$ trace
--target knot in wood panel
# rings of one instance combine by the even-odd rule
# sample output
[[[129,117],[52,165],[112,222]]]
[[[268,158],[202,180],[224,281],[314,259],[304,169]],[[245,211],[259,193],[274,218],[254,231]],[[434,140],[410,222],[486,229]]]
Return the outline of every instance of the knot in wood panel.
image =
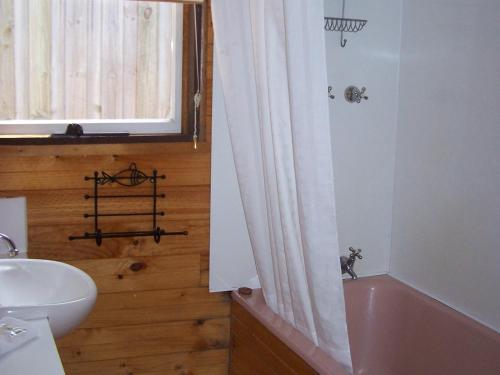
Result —
[[[139,272],[141,270],[146,268],[147,267],[146,263],[140,262],[134,262],[136,263],[132,263],[129,267],[130,270],[134,272]]]

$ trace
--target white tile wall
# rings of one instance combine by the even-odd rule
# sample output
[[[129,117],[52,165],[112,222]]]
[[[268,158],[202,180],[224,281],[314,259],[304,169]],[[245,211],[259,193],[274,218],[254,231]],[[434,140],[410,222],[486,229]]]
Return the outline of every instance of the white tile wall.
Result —
[[[15,198],[0,198],[0,233],[6,234],[8,236],[14,241],[18,249],[22,252],[26,252],[28,248],[27,227],[27,216],[26,197],[17,197]],[[0,240],[0,256],[5,255],[5,250],[8,249],[8,245],[4,241]]]
[[[496,0],[404,0],[399,111],[392,240],[391,274],[484,323],[500,331],[500,61],[500,2]]]

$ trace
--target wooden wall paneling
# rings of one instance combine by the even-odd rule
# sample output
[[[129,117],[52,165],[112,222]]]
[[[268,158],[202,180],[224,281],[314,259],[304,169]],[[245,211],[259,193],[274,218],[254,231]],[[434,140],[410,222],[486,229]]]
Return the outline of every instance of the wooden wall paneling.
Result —
[[[28,200],[30,256],[35,257],[62,260],[80,268],[92,276],[99,288],[98,300],[94,310],[80,328],[57,342],[67,374],[94,374],[96,369],[102,369],[111,374],[125,374],[131,370],[135,374],[180,374],[182,370],[197,374],[226,374],[227,368],[229,333],[229,302],[226,294],[208,294],[209,237],[210,149],[205,146],[196,152],[190,147],[181,149],[175,144],[155,144],[156,153],[143,145],[113,146],[111,155],[100,152],[100,147],[86,146],[79,150],[71,146],[46,146],[62,156],[55,156],[44,147],[12,147],[10,152],[0,146],[0,168],[1,196],[26,195]],[[134,160],[141,169],[154,168],[167,175],[167,180],[160,182],[159,191],[165,192],[167,198],[159,201],[159,207],[167,213],[159,222],[169,230],[189,230],[190,236],[163,237],[159,245],[147,238],[105,239],[102,246],[98,247],[91,241],[68,241],[67,236],[91,229],[91,224],[82,214],[92,210],[92,202],[83,199],[83,194],[91,192],[91,184],[83,182],[83,176],[98,170],[116,171],[127,167]],[[113,220],[101,222],[112,230],[131,230],[137,225],[151,225],[147,220]],[[105,209],[129,211],[141,208],[141,203],[133,201],[122,207],[116,201],[104,202]],[[138,187],[140,192],[147,192],[149,187]],[[141,264],[139,271],[132,264]],[[112,191],[122,193],[122,187]]]
[[[65,366],[67,371],[74,375],[93,375],[97,374],[114,375],[128,375],[132,374],[151,375],[178,375],[187,374],[206,375],[221,374],[226,371],[228,357],[227,350],[209,350],[209,351],[166,354],[135,357],[124,359],[108,360],[93,362],[81,362],[69,363]]]
[[[204,252],[200,253],[200,285],[208,287],[209,285],[209,262],[210,264],[209,257],[209,253],[207,252]]]
[[[158,323],[170,321],[193,320],[200,321],[210,319],[225,317],[230,313],[227,294],[212,294],[206,293],[206,288],[199,287],[187,288],[136,292],[107,293],[100,295],[96,305],[88,319],[80,328],[95,328],[116,325],[120,326],[141,324],[144,320],[144,315],[148,316],[148,323]]]
[[[38,157],[49,156],[56,159],[66,156],[78,156],[82,158],[89,156],[104,156],[109,158],[113,158],[123,156],[137,155],[150,156],[161,154],[167,154],[172,157],[175,155],[183,154],[187,156],[210,153],[210,143],[206,142],[200,143],[197,152],[193,152],[193,147],[191,142],[175,142],[173,143],[159,143],[153,144],[149,143],[95,144],[46,145],[45,146],[35,145],[0,145],[0,154],[1,158],[34,156]],[[205,118],[207,128],[211,126],[211,117]]]
[[[89,190],[81,189],[66,189],[53,191],[23,191],[23,195],[29,198],[32,209],[32,223],[36,225],[52,225],[93,224],[93,218],[86,218],[82,215],[93,212],[93,199],[84,200],[84,195],[89,193]],[[169,189],[163,189],[162,192],[166,193],[166,197],[157,200],[157,208],[163,212],[165,216],[159,216],[159,220],[168,219],[172,221],[185,220],[203,220],[208,219],[209,206],[208,202],[209,188],[203,185],[198,188],[188,188],[176,187]],[[151,199],[130,199],[125,206],[122,200],[110,199],[100,201],[100,212],[120,212],[124,213],[137,212],[145,212],[152,209]],[[115,223],[124,223],[124,219],[119,217],[104,217],[100,220],[104,228]],[[128,219],[126,223],[135,222],[151,225],[150,218],[137,217]],[[151,189],[137,189],[133,192],[140,194],[151,194]],[[113,189],[106,192],[124,194],[126,189]],[[14,192],[6,195],[15,195]],[[186,209],[186,205],[191,206]]]
[[[48,258],[58,260],[69,260],[126,257],[147,256],[163,256],[195,253],[208,257],[208,246],[206,240],[209,230],[209,220],[161,220],[162,226],[172,231],[189,231],[189,236],[175,236],[164,238],[158,245],[146,237],[130,238],[122,238],[106,239],[100,248],[91,241],[77,241],[73,242],[67,241],[67,233],[78,234],[84,230],[92,231],[92,225],[51,225],[52,224],[34,226],[29,232],[30,258]],[[106,226],[109,230],[114,231],[122,230],[129,231],[135,230],[140,226],[148,229],[149,223],[142,223],[130,222],[126,224],[115,224]]]
[[[164,257],[157,256],[149,257],[97,259],[70,261],[66,262],[81,269],[91,275],[98,288],[101,293],[106,293],[126,291],[159,290],[180,287],[194,287],[199,285],[200,265],[200,255],[176,255]]]
[[[6,166],[6,170],[0,170],[0,178],[4,183],[1,190],[52,190],[75,189],[88,189],[92,187],[92,182],[84,181],[83,176],[92,174],[97,169],[107,171],[117,171],[127,168],[133,160],[140,169],[146,171],[155,168],[162,174],[166,174],[167,178],[159,182],[159,188],[171,186],[210,185],[210,159],[201,153],[195,153],[191,151],[189,154],[173,155],[159,153],[155,156],[128,155],[110,155],[100,158],[80,156],[76,157],[51,156],[45,159],[53,167],[43,166],[43,157],[22,159],[8,157],[0,162],[2,167]],[[166,145],[158,144],[153,144],[152,148],[159,150]],[[25,172],[36,170],[41,173],[21,173],[23,165]],[[13,162],[17,166],[10,166]],[[39,165],[41,169],[34,169]]]
[[[114,359],[140,357],[155,355],[208,350],[227,348],[229,343],[229,320],[224,318],[201,321],[197,320],[191,321],[186,320],[161,323],[136,325],[125,327],[114,327],[79,329],[69,336],[58,341],[59,353],[64,363],[85,362]]]

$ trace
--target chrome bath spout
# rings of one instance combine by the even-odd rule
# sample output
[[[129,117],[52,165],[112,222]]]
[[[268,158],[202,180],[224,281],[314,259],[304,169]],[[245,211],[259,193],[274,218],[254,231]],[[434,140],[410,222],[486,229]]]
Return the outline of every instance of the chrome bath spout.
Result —
[[[341,256],[340,259],[342,274],[347,273],[350,275],[353,280],[356,280],[358,277],[353,268],[354,268],[354,264],[356,260],[356,258],[361,259],[363,258],[360,254],[362,250],[360,249],[355,249],[351,246],[348,250],[352,253],[348,256]]]

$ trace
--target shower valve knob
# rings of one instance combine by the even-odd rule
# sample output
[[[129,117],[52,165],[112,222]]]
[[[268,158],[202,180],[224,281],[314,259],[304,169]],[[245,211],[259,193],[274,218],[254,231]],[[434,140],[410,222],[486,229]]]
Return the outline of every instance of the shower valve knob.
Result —
[[[334,93],[333,92],[333,88],[332,86],[328,86],[328,95],[330,99],[334,99],[335,97]]]
[[[351,256],[356,257],[359,259],[363,259],[363,257],[359,254],[363,251],[360,249],[356,249],[352,247],[349,247],[349,251],[352,253]]]
[[[365,95],[366,87],[362,87],[361,90],[358,87],[354,86],[350,86],[348,87],[347,87],[344,93],[345,98],[347,102],[352,103],[357,102],[355,103],[360,103],[362,99],[367,100],[369,96]]]

